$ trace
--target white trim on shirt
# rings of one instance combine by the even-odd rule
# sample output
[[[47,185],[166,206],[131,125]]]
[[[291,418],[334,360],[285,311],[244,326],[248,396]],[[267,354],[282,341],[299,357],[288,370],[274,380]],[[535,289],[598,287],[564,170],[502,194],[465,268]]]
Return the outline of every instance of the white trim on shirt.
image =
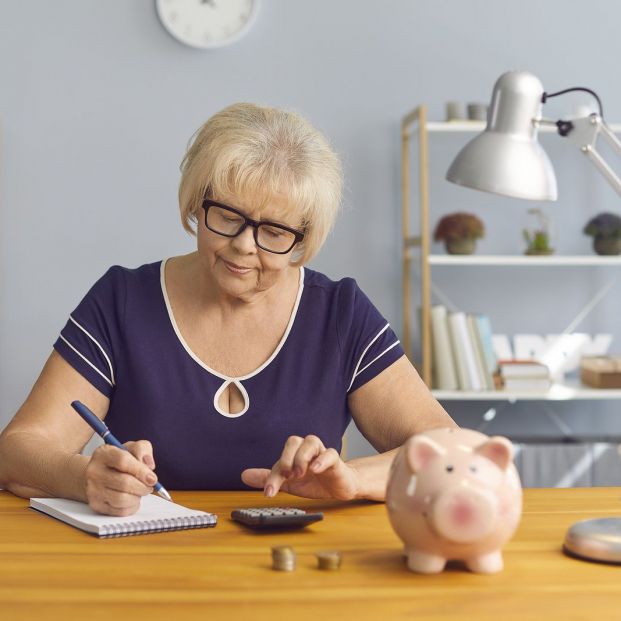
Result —
[[[359,370],[361,364],[363,359],[367,352],[376,340],[389,328],[390,324],[387,323],[384,327],[371,341],[367,346],[362,353],[354,370],[354,372],[347,390],[348,393],[354,382],[355,378],[378,359],[395,346],[400,342],[398,341],[393,344],[385,350],[370,362],[363,368]]]
[[[72,345],[68,342],[66,338],[61,334],[59,336],[62,341],[69,347],[81,358],[101,376],[110,386],[114,386],[114,383],[106,376],[93,364]]]
[[[69,314],[69,319],[81,330],[95,343],[100,350],[102,354],[106,360],[110,371],[111,385],[114,385],[115,383],[114,373],[110,358],[106,353],[100,343],[81,325]]]
[[[356,373],[352,381],[363,372],[377,360],[390,350],[399,344],[400,342],[398,339],[396,342],[391,345],[382,352],[366,365]],[[350,386],[351,388],[351,383]]]
[[[272,362],[284,345],[293,326],[298,310],[304,287],[304,267],[299,267],[299,280],[297,296],[295,302],[287,327],[279,343],[269,358],[255,370],[243,376],[233,377],[225,375],[216,371],[203,362],[192,350],[183,337],[181,333],[173,313],[166,286],[165,279],[165,266],[168,259],[162,261],[160,269],[160,282],[163,295],[168,313],[169,319],[180,343],[192,358],[203,368],[215,376],[228,381],[240,381],[248,379],[258,374]]]

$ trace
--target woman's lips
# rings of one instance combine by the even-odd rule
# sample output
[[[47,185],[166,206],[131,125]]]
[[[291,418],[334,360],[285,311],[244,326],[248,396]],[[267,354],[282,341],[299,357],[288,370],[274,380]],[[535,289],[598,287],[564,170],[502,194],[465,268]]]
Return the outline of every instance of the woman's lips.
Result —
[[[234,273],[239,274],[245,274],[251,271],[252,268],[241,266],[225,260],[223,261],[227,269]]]

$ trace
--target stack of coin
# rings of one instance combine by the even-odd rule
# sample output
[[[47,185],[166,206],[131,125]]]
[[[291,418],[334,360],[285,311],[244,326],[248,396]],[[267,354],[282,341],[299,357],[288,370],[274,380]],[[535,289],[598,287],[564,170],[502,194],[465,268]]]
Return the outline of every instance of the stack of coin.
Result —
[[[318,561],[318,568],[326,570],[339,570],[341,563],[341,554],[337,551],[324,551],[316,553]]]
[[[272,548],[272,569],[280,571],[293,571],[296,567],[296,554],[292,547],[288,546],[277,546]]]

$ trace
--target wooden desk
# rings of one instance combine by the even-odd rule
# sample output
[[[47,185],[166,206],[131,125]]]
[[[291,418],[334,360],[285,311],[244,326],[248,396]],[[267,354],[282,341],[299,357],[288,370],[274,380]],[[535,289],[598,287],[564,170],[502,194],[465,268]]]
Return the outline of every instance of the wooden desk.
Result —
[[[302,530],[283,534],[254,534],[228,519],[234,507],[271,504],[257,492],[173,492],[176,502],[219,514],[217,528],[101,540],[26,508],[29,502],[0,491],[0,619],[142,619],[176,621],[189,618],[238,620],[363,619],[458,619],[468,621],[523,621],[527,619],[600,620],[621,619],[621,566],[583,562],[562,555],[561,545],[567,526],[581,519],[621,514],[620,488],[525,489],[524,516],[518,532],[505,549],[505,571],[494,576],[476,575],[456,567],[434,576],[417,575],[406,570],[399,541],[390,528],[383,504],[310,501],[282,494],[275,499],[278,504],[325,510],[325,520]],[[298,569],[291,574],[271,570],[271,545],[291,544],[298,553]],[[315,551],[338,548],[343,554],[343,567],[335,573],[316,569]]]

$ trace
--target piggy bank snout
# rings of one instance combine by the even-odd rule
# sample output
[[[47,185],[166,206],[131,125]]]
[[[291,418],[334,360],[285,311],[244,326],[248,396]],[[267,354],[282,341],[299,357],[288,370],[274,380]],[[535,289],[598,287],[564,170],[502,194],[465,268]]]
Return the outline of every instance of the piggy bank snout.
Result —
[[[438,496],[433,504],[430,516],[431,525],[438,534],[451,541],[458,543],[470,543],[478,541],[491,533],[496,526],[498,514],[497,500],[489,490],[476,488],[470,486],[456,485],[445,490]]]

